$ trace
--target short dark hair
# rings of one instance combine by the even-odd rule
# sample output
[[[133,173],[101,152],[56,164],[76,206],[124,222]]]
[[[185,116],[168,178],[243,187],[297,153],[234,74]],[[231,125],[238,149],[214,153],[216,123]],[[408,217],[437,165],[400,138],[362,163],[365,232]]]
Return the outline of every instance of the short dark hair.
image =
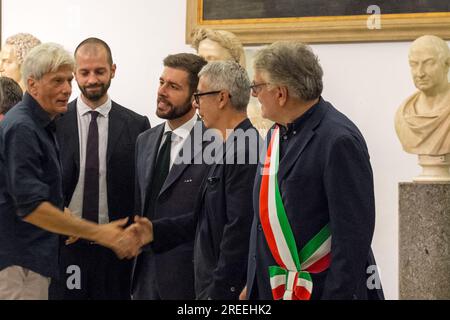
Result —
[[[104,41],[98,38],[92,37],[91,37],[84,40],[79,44],[75,50],[75,54],[74,52],[75,58],[77,53],[80,48],[86,45],[99,45],[103,47],[106,51],[107,55],[107,60],[110,65],[113,65],[113,61],[112,54],[111,50],[108,44]]]
[[[21,101],[23,96],[23,92],[21,88],[17,82],[10,78],[6,77],[0,77],[0,114],[5,114],[14,106]]]
[[[189,81],[190,93],[193,94],[197,87],[199,79],[198,74],[203,67],[207,64],[207,61],[201,57],[197,55],[188,53],[180,53],[167,56],[163,61],[165,67],[168,67],[176,69],[180,69],[186,71],[189,75]]]

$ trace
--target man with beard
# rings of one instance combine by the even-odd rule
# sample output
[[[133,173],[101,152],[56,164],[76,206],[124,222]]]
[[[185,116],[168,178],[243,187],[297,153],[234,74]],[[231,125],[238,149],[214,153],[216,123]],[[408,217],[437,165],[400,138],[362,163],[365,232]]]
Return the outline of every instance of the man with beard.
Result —
[[[81,91],[80,97],[69,104],[67,113],[57,121],[57,135],[61,148],[61,160],[63,168],[64,205],[75,215],[102,224],[119,219],[134,216],[134,165],[135,143],[138,135],[150,127],[148,119],[112,101],[107,92],[114,77],[116,69],[109,46],[102,40],[95,38],[88,38],[80,43],[75,51],[75,78]],[[130,291],[131,261],[121,261],[111,252],[92,242],[74,239],[60,239],[65,242],[60,245],[61,280],[51,285],[50,297],[57,299],[103,299],[130,299]]]
[[[194,54],[180,53],[164,58],[164,68],[159,81],[156,115],[168,121],[151,129],[139,136],[136,148],[136,183],[137,207],[141,216],[151,219],[172,218],[181,216],[193,210],[195,201],[208,167],[202,160],[203,141],[202,137],[204,128],[192,105],[192,98],[198,83],[198,73],[206,63],[204,59]],[[193,240],[174,246],[171,250],[160,253],[153,252],[150,248],[144,248],[144,252],[136,259],[136,264],[133,274],[132,299],[169,300],[194,299]]]
[[[197,195],[196,203],[193,211],[177,217],[151,219],[136,217],[135,224],[129,229],[140,237],[141,244],[147,244],[156,253],[166,252],[177,245],[195,238],[194,244],[195,291],[197,300],[237,300],[240,292],[245,284],[249,237],[253,215],[252,204],[253,184],[257,168],[259,152],[262,145],[258,132],[251,124],[246,112],[250,94],[250,82],[246,71],[234,61],[213,61],[200,70],[197,91],[194,95],[195,105],[208,131],[203,139],[212,141],[204,149],[204,161],[210,164],[203,183],[199,191],[194,191]]]

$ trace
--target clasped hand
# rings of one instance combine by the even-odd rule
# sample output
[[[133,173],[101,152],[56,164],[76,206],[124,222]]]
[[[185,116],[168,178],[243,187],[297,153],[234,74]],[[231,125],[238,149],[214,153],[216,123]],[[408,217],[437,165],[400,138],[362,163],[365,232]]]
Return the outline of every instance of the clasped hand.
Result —
[[[151,222],[146,218],[135,216],[134,223],[126,228],[124,228],[128,221],[128,218],[119,220],[100,226],[102,228],[101,233],[101,239],[98,243],[112,249],[120,259],[131,259],[137,256],[141,252],[141,248],[152,241],[153,241],[153,227]]]

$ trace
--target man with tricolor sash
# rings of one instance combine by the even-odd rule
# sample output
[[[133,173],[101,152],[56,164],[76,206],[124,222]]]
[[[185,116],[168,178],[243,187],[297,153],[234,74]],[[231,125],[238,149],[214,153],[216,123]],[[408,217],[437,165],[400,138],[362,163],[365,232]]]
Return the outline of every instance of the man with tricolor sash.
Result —
[[[321,97],[323,72],[317,58],[309,47],[299,42],[277,42],[259,51],[256,55],[254,63],[255,71],[252,93],[262,103],[262,116],[276,122],[267,136],[267,151],[256,177],[253,200],[255,213],[250,240],[249,263],[246,288],[241,296],[250,299],[300,300],[319,299],[383,299],[381,284],[374,286],[369,285],[367,270],[376,270],[371,244],[375,222],[375,209],[372,171],[366,144],[360,131],[349,119]]]

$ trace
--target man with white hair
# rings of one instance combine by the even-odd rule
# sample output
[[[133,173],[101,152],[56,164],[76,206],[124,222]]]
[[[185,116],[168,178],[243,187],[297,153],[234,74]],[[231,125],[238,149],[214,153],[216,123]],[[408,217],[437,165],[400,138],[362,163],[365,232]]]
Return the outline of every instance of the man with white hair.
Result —
[[[50,279],[58,274],[58,237],[55,233],[84,238],[111,248],[121,257],[131,257],[137,253],[137,243],[131,236],[126,236],[122,228],[128,219],[121,220],[108,224],[100,225],[77,218],[63,212],[64,202],[62,187],[62,170],[59,155],[59,148],[55,134],[55,117],[67,110],[68,100],[71,94],[71,84],[73,77],[74,61],[71,55],[59,45],[50,43],[37,46],[29,52],[22,68],[22,74],[27,90],[21,102],[8,113],[0,125],[0,299],[47,299]]]

